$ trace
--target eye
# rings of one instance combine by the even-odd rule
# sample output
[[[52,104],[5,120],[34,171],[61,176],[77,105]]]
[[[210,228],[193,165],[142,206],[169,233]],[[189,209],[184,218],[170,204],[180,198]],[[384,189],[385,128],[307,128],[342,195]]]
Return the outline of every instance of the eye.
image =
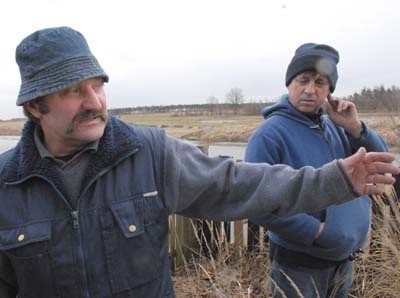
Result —
[[[101,92],[103,89],[104,83],[105,82],[101,81],[99,82],[98,82],[92,85],[93,90],[97,93]]]
[[[304,85],[308,84],[310,81],[310,79],[308,78],[302,77],[300,78],[299,78],[296,80],[299,84]]]
[[[62,90],[62,95],[66,97],[67,96],[76,96],[80,94],[80,90],[78,86],[72,86],[68,88],[63,91]]]
[[[329,81],[325,79],[317,79],[316,82],[317,85],[324,86],[329,84]]]
[[[79,88],[77,87],[73,87],[69,92],[69,93],[74,94],[79,94],[80,92]]]

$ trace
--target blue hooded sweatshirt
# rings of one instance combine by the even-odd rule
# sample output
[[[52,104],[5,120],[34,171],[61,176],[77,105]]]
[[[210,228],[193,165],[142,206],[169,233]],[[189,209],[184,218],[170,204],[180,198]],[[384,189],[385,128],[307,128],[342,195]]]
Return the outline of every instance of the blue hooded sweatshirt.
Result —
[[[287,164],[297,169],[307,165],[317,168],[335,159],[345,158],[356,152],[362,145],[368,151],[388,151],[386,143],[378,134],[363,123],[363,130],[360,138],[356,139],[347,134],[343,128],[335,125],[326,114],[319,117],[320,121],[314,121],[294,108],[290,103],[287,95],[283,95],[279,102],[262,110],[265,120],[253,134],[249,140],[245,155],[245,161],[250,162],[276,164]],[[304,213],[288,217],[268,216],[253,218],[251,220],[269,230],[269,236],[271,241],[288,249],[324,259],[338,261],[345,259],[365,243],[371,223],[371,201],[367,195],[346,203],[330,207],[317,213]],[[325,222],[325,226],[321,235],[316,239],[321,220]]]

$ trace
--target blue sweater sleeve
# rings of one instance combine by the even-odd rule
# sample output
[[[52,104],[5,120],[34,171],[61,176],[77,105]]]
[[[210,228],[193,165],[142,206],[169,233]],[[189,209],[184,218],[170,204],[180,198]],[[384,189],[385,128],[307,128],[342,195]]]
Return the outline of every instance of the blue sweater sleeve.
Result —
[[[280,217],[272,215],[265,216],[249,219],[253,222],[269,230],[279,234],[282,237],[304,245],[310,245],[315,239],[318,232],[320,221],[316,218],[310,215],[303,213],[288,217]],[[245,154],[245,161],[258,163],[263,162],[271,164],[276,164],[281,163],[279,144],[276,143],[273,137],[264,132],[262,129],[256,131],[250,139],[247,146]]]
[[[263,163],[274,164],[279,163],[280,158],[279,155],[279,146],[274,139],[270,137],[266,134],[262,133],[262,130],[257,130],[252,136],[249,141],[246,147],[244,159],[246,162],[259,163]]]
[[[367,151],[387,152],[388,148],[387,144],[383,138],[377,134],[374,130],[370,128],[363,122],[362,121],[363,130],[361,135],[360,138],[354,138],[347,134],[351,148],[354,150],[352,151],[356,151],[361,147],[365,147]]]
[[[280,217],[271,215],[262,217],[252,218],[251,221],[271,231],[278,233],[280,237],[284,238],[296,243],[309,246],[313,243],[315,239],[319,229],[320,221],[316,218],[312,216],[305,213],[300,214],[288,217]]]

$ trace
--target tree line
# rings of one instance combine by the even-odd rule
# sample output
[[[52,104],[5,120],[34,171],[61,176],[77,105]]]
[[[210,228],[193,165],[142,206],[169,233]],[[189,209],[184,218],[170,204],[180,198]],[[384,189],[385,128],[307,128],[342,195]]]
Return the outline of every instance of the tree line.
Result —
[[[368,88],[364,88],[359,92],[344,98],[355,103],[359,111],[364,112],[400,112],[400,88],[395,86],[388,88],[383,87],[385,86],[380,86],[373,89]]]
[[[207,97],[204,104],[161,105],[133,107],[110,109],[110,113],[115,114],[125,114],[164,113],[168,113],[198,115],[208,114],[215,115],[237,114],[246,115],[258,115],[263,107],[274,104],[277,100],[270,100],[266,99],[260,100],[255,100],[250,98],[246,99],[241,88],[235,87],[229,90],[222,100],[214,96]],[[395,86],[388,88],[382,86],[372,88],[364,88],[360,91],[348,96],[343,99],[354,102],[360,112],[400,112],[400,88]]]

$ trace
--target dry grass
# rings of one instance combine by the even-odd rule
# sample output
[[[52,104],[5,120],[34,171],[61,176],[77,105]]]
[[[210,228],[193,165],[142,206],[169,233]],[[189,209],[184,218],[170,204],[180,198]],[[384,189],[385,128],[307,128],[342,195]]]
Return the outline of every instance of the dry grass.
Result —
[[[260,124],[264,120],[260,115],[250,116],[233,115],[219,116],[210,115],[190,116],[163,113],[165,114],[124,115],[119,117],[129,123],[158,126],[163,128],[170,135],[180,138],[200,141],[204,143],[223,142],[247,142],[252,133]],[[374,113],[372,114],[360,114],[360,118],[373,128],[385,138],[391,148],[395,151],[400,147],[400,116],[389,113]]]
[[[269,297],[270,293],[269,289],[271,281],[269,277],[269,261],[267,257],[268,248],[264,247],[248,252],[239,247],[229,244],[224,237],[217,236],[207,247],[208,253],[201,254],[197,253],[185,261],[185,265],[177,270],[173,277],[177,298],[244,298]],[[374,202],[373,227],[371,234],[369,248],[355,260],[355,273],[353,287],[349,297],[356,298],[400,298],[400,215],[398,201],[392,187],[385,187],[385,196],[372,198]],[[201,234],[198,241],[202,243]]]
[[[228,242],[224,232],[212,228],[210,222],[207,222],[208,230],[214,230],[215,234],[211,241],[207,241],[203,229],[194,228],[198,233],[196,234],[198,243],[201,249],[195,249],[190,259],[185,260],[185,265],[177,269],[173,277],[177,298],[216,298],[239,297],[245,298],[268,297],[270,285],[269,284],[270,280],[268,274],[269,262],[266,253],[266,247],[261,247],[251,252]]]
[[[357,263],[355,285],[352,297],[375,297],[396,298],[400,297],[400,222],[399,201],[392,187],[385,187],[385,196],[381,197],[374,197],[374,205],[373,228],[371,236],[370,247]]]
[[[23,126],[24,125],[24,121],[20,120],[11,120],[7,121],[0,121],[0,135],[11,136],[16,136],[20,134]]]
[[[143,125],[157,126],[162,128],[170,135],[179,138],[199,141],[203,143],[228,142],[247,142],[252,133],[260,124],[264,119],[258,115],[251,116],[233,115],[214,116],[216,115],[190,115],[178,114],[160,113],[158,114],[149,114],[119,115],[118,117],[128,123]],[[374,113],[372,114],[360,114],[361,119],[373,128],[385,138],[391,148],[395,151],[399,151],[400,143],[400,116],[389,113]],[[13,120],[9,121],[0,121],[0,135],[19,135],[24,122],[21,120]]]
[[[365,121],[369,126],[375,129],[378,133],[382,135],[387,142],[390,148],[400,148],[400,116],[396,114],[385,113],[383,114],[360,114],[361,119]],[[398,151],[400,150],[395,150]]]
[[[262,121],[262,116],[242,116],[238,115],[218,116],[209,116],[205,115],[193,116],[185,116],[173,114],[153,114],[149,115],[121,115],[120,118],[129,123],[145,125],[153,125],[165,129],[168,134],[178,138],[201,141],[206,143],[221,142],[246,142],[252,133]]]

